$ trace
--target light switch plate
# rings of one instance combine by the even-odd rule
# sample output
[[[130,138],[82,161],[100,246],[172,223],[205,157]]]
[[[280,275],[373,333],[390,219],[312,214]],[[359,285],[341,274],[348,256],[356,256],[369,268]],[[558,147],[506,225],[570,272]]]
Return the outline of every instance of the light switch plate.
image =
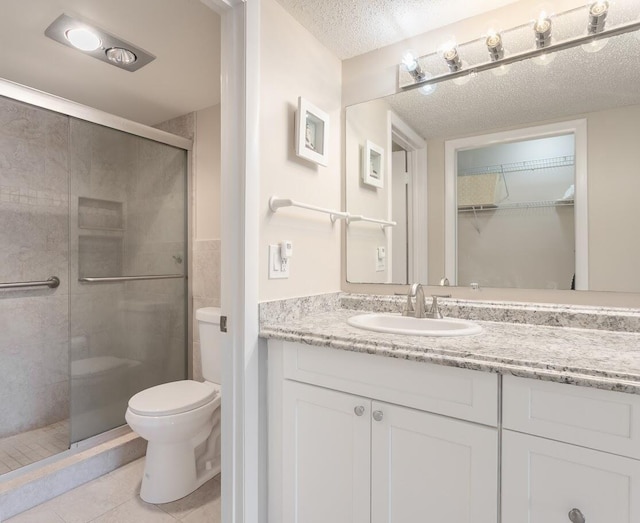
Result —
[[[289,272],[291,261],[289,258],[285,264],[283,264],[280,254],[280,245],[276,244],[274,245],[269,245],[269,267],[268,269],[269,279],[285,279],[289,277]]]
[[[386,266],[386,250],[384,246],[380,246],[376,248],[375,254],[376,268],[376,272],[381,272],[385,270]]]

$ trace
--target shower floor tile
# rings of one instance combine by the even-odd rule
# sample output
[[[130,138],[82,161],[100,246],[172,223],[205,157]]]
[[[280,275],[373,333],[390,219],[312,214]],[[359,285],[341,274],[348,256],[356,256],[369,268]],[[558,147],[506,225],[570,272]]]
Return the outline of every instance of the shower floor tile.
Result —
[[[69,420],[64,420],[48,426],[0,439],[0,474],[4,474],[66,450],[69,448]]]
[[[144,457],[118,469],[12,518],[8,519],[5,523],[154,523],[217,523],[221,522],[220,487],[219,475],[212,479],[190,495],[171,503],[154,505],[143,502],[139,497],[140,484],[144,466]]]

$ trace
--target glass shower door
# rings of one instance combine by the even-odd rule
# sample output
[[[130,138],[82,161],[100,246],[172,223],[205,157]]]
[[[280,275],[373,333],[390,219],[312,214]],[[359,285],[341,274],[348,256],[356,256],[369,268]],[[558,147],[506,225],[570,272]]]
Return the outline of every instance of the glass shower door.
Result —
[[[124,424],[124,417],[129,397],[153,385],[186,378],[186,282],[187,224],[186,220],[187,154],[184,150],[88,122],[71,119],[70,126],[70,231],[71,281],[70,329],[71,333],[71,441],[76,442]]]

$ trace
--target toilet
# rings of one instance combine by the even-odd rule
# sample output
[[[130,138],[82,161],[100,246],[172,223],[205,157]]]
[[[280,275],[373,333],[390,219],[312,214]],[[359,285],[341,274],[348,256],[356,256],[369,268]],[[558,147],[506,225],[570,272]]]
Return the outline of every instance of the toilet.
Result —
[[[148,442],[140,496],[146,502],[155,504],[171,502],[189,494],[220,472],[220,407],[221,399],[220,330],[220,308],[207,307],[196,310],[200,339],[204,382],[189,380],[174,381],[149,388],[136,394],[129,400],[125,418],[131,429]]]

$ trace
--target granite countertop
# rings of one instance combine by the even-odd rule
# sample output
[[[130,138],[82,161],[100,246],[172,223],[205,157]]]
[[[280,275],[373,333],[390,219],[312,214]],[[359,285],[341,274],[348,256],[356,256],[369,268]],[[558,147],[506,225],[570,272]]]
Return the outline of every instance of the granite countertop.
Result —
[[[482,333],[470,336],[444,337],[409,336],[372,332],[349,326],[346,322],[347,318],[367,311],[336,309],[332,311],[306,315],[285,321],[269,320],[262,323],[260,334],[263,337],[391,357],[559,382],[636,394],[640,394],[640,333],[511,323],[488,321],[474,321],[484,329]]]

